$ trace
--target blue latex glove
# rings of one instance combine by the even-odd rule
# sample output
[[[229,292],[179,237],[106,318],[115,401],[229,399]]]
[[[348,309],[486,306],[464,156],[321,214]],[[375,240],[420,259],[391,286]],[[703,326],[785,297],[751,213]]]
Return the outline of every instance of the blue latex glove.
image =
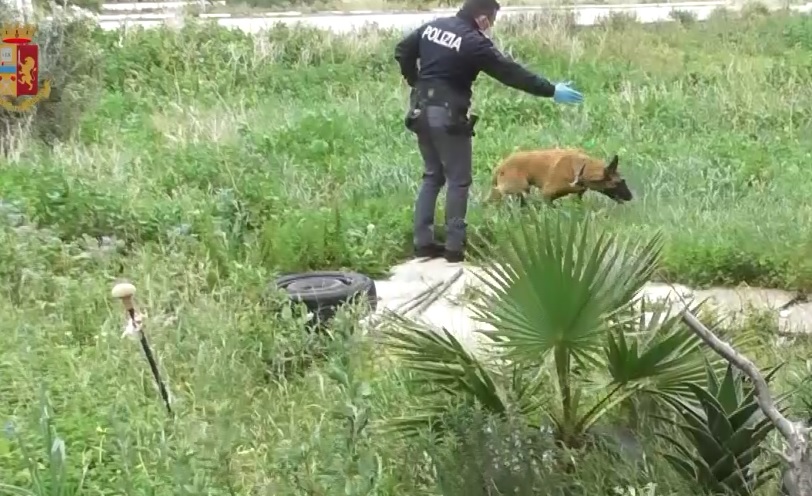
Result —
[[[571,88],[572,82],[568,81],[569,82],[560,82],[555,85],[554,101],[557,103],[574,104],[580,104],[583,100],[583,95],[575,89]]]

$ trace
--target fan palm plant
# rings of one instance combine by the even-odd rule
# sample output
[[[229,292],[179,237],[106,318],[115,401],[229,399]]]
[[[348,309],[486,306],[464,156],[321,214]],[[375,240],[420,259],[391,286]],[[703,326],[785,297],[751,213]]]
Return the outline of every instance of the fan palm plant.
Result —
[[[488,297],[471,304],[477,319],[495,330],[486,332],[511,369],[488,363],[468,352],[448,331],[437,332],[397,316],[386,332],[390,347],[428,394],[469,399],[494,414],[506,411],[513,402],[529,421],[550,420],[557,440],[568,447],[580,446],[590,428],[617,405],[639,394],[652,394],[656,397],[676,397],[689,393],[689,384],[705,380],[704,361],[699,339],[663,308],[637,327],[635,335],[623,331],[632,323],[641,321],[636,296],[656,269],[661,247],[660,235],[635,243],[621,241],[585,220],[572,222],[546,216],[527,227],[526,218],[508,223],[517,227],[498,243],[479,253],[501,261],[484,265],[480,278]],[[397,419],[391,425],[402,432],[415,432],[427,424],[439,428],[443,409],[442,402],[430,402],[410,417]],[[545,384],[553,384],[555,401],[541,402],[537,391]]]
[[[729,364],[721,383],[715,372],[709,368],[707,388],[689,385],[699,408],[683,399],[670,399],[683,421],[676,425],[683,434],[682,441],[663,433],[657,434],[674,448],[678,455],[663,453],[665,458],[679,474],[697,485],[699,490],[707,494],[729,494],[739,496],[749,496],[772,476],[771,472],[779,463],[770,464],[757,472],[754,468],[754,463],[764,450],[761,444],[775,427],[759,409],[755,390],[751,385],[745,386],[741,377]],[[766,377],[768,381],[779,368],[774,368]]]

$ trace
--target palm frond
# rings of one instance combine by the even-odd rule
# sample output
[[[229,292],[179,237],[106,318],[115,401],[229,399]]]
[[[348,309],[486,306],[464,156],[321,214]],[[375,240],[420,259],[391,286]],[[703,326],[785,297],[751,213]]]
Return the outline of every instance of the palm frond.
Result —
[[[492,294],[490,298],[472,305],[476,319],[495,327],[495,334],[505,339],[498,344],[507,348],[508,355],[517,359],[528,359],[537,363],[554,349],[564,350],[575,360],[584,363],[597,363],[608,318],[629,304],[634,296],[652,275],[661,249],[661,237],[657,235],[642,243],[620,242],[587,220],[567,222],[547,214],[541,221],[528,226],[517,219],[513,221],[518,228],[507,235],[501,243],[490,247],[490,251],[501,262],[487,264],[479,277]]]
[[[546,371],[541,367],[535,367],[528,378],[528,367],[523,367],[515,363],[512,368],[511,387],[511,391],[515,399],[518,409],[518,413],[526,417],[530,417],[537,413],[544,405],[544,401],[541,394],[542,387],[549,377]]]
[[[449,398],[476,400],[486,412],[503,415],[508,409],[506,393],[499,384],[499,375],[474,356],[446,329],[435,330],[422,324],[393,313],[386,316],[387,325],[384,330],[383,344],[403,366],[412,372],[412,382],[422,389],[424,396],[434,396],[435,400],[417,408],[414,414],[407,417],[392,420],[390,426],[403,432],[410,431],[417,432],[421,428],[431,425],[438,429],[439,416],[443,412]]]
[[[442,437],[446,430],[445,417],[448,410],[447,405],[437,403],[435,404],[421,405],[420,409],[413,414],[409,415],[386,419],[376,426],[376,430],[382,434],[391,436],[393,440],[406,439],[412,439],[420,436],[427,432],[437,436]]]
[[[686,385],[701,383],[706,379],[705,357],[701,340],[683,324],[679,314],[674,314],[668,309],[662,308],[653,312],[652,316],[632,338],[619,330],[610,333],[607,340],[606,355],[608,368],[613,383],[633,387],[641,391],[657,395],[672,395],[676,397],[683,397],[691,392]]]

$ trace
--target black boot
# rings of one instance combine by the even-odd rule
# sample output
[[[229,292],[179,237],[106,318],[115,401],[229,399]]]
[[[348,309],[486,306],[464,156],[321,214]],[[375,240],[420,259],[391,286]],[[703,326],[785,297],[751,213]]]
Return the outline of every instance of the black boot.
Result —
[[[438,258],[443,256],[444,250],[444,246],[436,243],[433,243],[428,245],[422,246],[414,246],[414,258]]]
[[[443,256],[447,262],[452,263],[456,263],[465,261],[465,256],[464,251],[456,251],[444,250]]]

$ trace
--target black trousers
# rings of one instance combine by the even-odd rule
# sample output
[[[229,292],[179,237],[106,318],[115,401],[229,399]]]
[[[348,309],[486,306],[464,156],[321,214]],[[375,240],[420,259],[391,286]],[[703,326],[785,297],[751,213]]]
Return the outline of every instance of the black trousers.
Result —
[[[436,203],[442,187],[447,184],[445,213],[446,239],[445,246],[448,251],[463,251],[465,246],[467,225],[465,221],[470,187],[472,182],[472,140],[470,133],[460,132],[449,133],[448,128],[453,118],[446,107],[428,105],[423,110],[422,123],[416,131],[419,149],[423,160],[423,173],[422,182],[416,200],[414,214],[414,246],[425,246],[434,242],[434,230]]]

